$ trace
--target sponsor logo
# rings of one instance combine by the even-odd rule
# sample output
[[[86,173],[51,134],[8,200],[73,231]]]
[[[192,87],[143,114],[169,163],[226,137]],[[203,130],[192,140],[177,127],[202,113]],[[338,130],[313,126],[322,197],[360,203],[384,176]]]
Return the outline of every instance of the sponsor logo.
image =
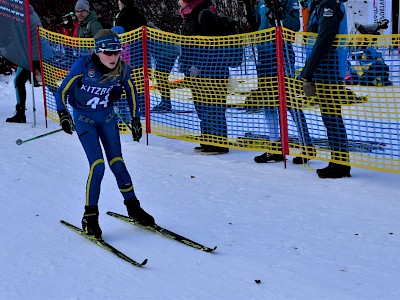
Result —
[[[95,73],[96,73],[94,69],[89,69],[88,72],[88,76],[91,78],[95,77]]]
[[[325,17],[332,17],[334,15],[332,9],[328,8],[324,8],[323,15]]]

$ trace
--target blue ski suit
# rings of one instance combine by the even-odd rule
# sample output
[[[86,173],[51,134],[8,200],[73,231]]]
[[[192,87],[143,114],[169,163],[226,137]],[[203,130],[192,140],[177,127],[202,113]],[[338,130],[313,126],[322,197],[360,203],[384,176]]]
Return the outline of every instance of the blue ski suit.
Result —
[[[120,138],[118,124],[118,118],[108,98],[110,90],[116,85],[120,85],[124,87],[132,117],[140,117],[136,103],[136,87],[130,76],[132,68],[121,60],[122,70],[116,79],[105,77],[99,59],[96,54],[81,56],[74,64],[55,94],[57,111],[67,109],[67,103],[72,107],[72,114],[76,131],[88,159],[90,168],[86,188],[86,206],[98,205],[101,183],[105,170],[105,165],[101,145],[102,144],[111,170],[115,176],[119,189],[125,201],[136,198],[131,178],[128,172],[122,157]]]

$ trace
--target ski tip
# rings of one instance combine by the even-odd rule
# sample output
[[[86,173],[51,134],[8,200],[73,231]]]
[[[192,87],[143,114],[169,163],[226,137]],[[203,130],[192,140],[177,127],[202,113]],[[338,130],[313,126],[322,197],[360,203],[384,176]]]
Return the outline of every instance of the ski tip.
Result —
[[[207,252],[212,253],[214,252],[215,249],[216,251],[217,247],[216,245],[214,248],[210,248]]]
[[[143,266],[147,264],[148,260],[149,259],[144,259],[144,261],[139,265],[142,266]]]

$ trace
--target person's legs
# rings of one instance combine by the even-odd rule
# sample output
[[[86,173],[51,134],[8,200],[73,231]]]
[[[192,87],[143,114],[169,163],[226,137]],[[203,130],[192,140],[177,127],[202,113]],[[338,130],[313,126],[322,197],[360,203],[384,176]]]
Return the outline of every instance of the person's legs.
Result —
[[[304,113],[301,109],[293,108],[289,110],[296,125],[298,133],[302,151],[301,153],[302,157],[295,157],[293,160],[293,164],[302,164],[307,163],[310,159],[310,157],[315,157],[316,153],[311,137],[309,133],[308,127]]]
[[[19,123],[26,123],[25,108],[26,110],[26,90],[25,86],[26,82],[30,79],[30,72],[22,67],[18,67],[16,73],[14,81],[14,85],[16,92],[16,114],[12,117],[6,119],[6,122]]]
[[[266,124],[267,129],[269,138],[269,141],[271,148],[276,148],[276,150],[281,151],[280,137],[279,120],[278,108],[273,106],[265,106],[264,109]],[[253,158],[256,163],[266,163],[274,161],[276,162],[283,161],[284,158],[282,154],[278,154],[267,152]]]
[[[322,118],[326,128],[329,145],[331,150],[332,162],[325,168],[321,169],[317,169],[317,173],[320,178],[334,178],[351,177],[350,173],[351,167],[346,164],[349,162],[348,140],[340,105],[336,104],[332,102],[328,104],[325,103],[320,105]]]
[[[127,207],[128,215],[140,223],[145,226],[151,226],[155,224],[154,218],[146,212],[140,207],[140,203],[135,194],[131,177],[127,169],[124,161],[122,155],[119,130],[118,127],[118,121],[115,113],[112,110],[101,122],[99,125],[99,135],[105,151],[109,165],[116,179],[120,191],[124,199],[124,203]]]
[[[118,121],[114,112],[112,110],[109,117],[108,115],[106,118],[108,122],[104,121],[100,124],[98,128],[100,140],[103,145],[104,149],[110,168],[113,173],[115,177],[120,191],[125,201],[126,200],[136,198],[131,177],[127,169],[122,156],[119,130],[118,125]]]
[[[99,225],[98,218],[99,214],[98,207],[98,203],[100,192],[100,187],[102,179],[103,178],[105,169],[103,156],[100,144],[99,137],[95,125],[88,121],[93,121],[88,115],[75,110],[73,114],[76,132],[88,159],[90,168],[86,186],[86,201],[84,214],[82,218],[82,229],[89,235],[93,235],[97,238],[101,238],[102,232]]]

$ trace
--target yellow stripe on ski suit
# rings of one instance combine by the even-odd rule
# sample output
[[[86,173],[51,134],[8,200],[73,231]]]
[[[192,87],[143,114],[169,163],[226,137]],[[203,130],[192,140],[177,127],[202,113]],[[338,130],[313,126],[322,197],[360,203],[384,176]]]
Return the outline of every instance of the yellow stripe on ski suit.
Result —
[[[98,164],[103,163],[104,165],[104,159],[98,159],[91,165],[88,179],[86,189],[86,204],[88,207],[89,203],[89,195],[90,187],[94,169]]]
[[[124,164],[125,164],[123,158],[121,157],[117,157],[113,158],[109,163],[110,168],[115,162],[120,161]],[[125,193],[130,191],[133,190],[133,186],[132,184],[129,188],[125,189],[120,189],[119,188],[120,192]]]

